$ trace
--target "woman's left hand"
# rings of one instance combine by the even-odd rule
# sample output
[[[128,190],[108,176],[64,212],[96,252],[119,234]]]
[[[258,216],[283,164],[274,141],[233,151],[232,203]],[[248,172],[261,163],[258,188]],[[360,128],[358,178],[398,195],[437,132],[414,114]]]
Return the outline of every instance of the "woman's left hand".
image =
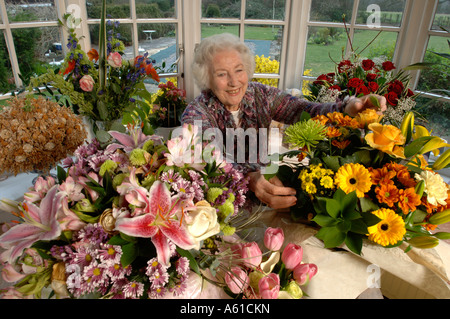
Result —
[[[349,100],[344,109],[344,112],[353,117],[359,113],[367,109],[371,108],[377,110],[378,113],[381,114],[387,109],[386,98],[382,96],[374,94],[369,94],[371,95],[366,95],[359,98],[354,97]],[[379,105],[375,105],[371,100],[375,98],[378,102],[376,103]]]

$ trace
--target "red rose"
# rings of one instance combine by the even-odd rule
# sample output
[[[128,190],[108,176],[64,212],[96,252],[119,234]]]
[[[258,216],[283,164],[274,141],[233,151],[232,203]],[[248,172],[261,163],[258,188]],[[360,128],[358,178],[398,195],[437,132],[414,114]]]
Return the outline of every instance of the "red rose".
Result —
[[[375,63],[371,60],[370,59],[366,59],[362,61],[362,67],[365,71],[369,71],[370,70],[374,67]]]
[[[336,85],[331,86],[329,89],[332,90],[332,89],[335,90],[341,91],[341,90],[340,86]]]
[[[407,97],[411,97],[414,96],[414,92],[410,89],[408,87]]]
[[[325,81],[326,82],[327,80],[327,76],[325,74],[321,74],[323,75],[318,76],[316,80],[316,81],[313,82],[314,84],[319,85],[323,85]]]
[[[353,65],[352,65],[351,61],[348,60],[344,60],[339,63],[338,68],[339,73],[342,73],[348,70],[349,69],[351,69]]]
[[[404,87],[402,82],[398,80],[394,80],[393,82],[389,83],[388,92],[394,92],[398,95],[402,94]]]
[[[382,63],[383,70],[387,71],[391,71],[391,70],[395,69],[395,68],[394,64],[390,61],[385,61],[387,62]]]
[[[392,91],[384,95],[387,101],[390,105],[395,106],[398,104],[398,95],[396,93]]]
[[[364,85],[364,81],[358,78],[351,78],[348,83],[348,86],[351,87],[356,88],[362,85]]]
[[[371,92],[376,92],[378,90],[379,86],[376,82],[370,81],[372,82],[368,82],[368,87]]]
[[[359,96],[360,94],[365,95],[371,94],[370,93],[370,92],[368,88],[364,85],[359,86],[356,90],[356,95]]]
[[[366,77],[367,81],[374,81],[378,76],[377,74],[373,73],[368,73]]]

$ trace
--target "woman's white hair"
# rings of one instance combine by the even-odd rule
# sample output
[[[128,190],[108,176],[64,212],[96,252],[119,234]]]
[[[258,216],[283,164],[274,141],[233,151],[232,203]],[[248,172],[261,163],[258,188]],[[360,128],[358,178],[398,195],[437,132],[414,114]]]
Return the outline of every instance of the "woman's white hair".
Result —
[[[198,87],[202,90],[210,89],[210,79],[212,63],[215,53],[230,50],[234,50],[240,53],[246,71],[250,81],[252,79],[255,69],[255,61],[254,54],[249,47],[240,41],[239,37],[236,36],[229,33],[223,33],[208,37],[202,40],[200,44],[195,48],[194,61],[192,65],[192,70],[195,81]]]

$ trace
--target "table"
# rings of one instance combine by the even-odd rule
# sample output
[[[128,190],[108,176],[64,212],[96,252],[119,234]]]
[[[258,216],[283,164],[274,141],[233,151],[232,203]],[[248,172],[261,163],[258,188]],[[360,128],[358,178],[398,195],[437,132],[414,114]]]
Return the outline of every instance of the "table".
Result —
[[[154,33],[157,31],[155,30],[143,30],[143,32],[144,32],[146,36],[146,40],[148,40],[152,41],[152,33]]]

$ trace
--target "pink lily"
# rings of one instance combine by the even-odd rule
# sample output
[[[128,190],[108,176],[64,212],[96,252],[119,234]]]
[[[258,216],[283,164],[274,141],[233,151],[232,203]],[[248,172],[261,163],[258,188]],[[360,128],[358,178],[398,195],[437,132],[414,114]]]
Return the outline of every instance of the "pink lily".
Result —
[[[4,244],[10,247],[8,251],[9,255],[8,262],[13,263],[18,256],[20,256],[25,248],[29,248],[34,242],[41,240],[51,240],[57,238],[61,233],[61,229],[57,220],[56,215],[61,205],[61,199],[64,194],[59,193],[58,185],[54,185],[48,192],[41,202],[39,207],[32,203],[23,202],[22,207],[23,205],[24,222],[13,227],[0,236],[0,244]]]
[[[134,167],[130,173],[129,182],[124,182],[119,186],[117,188],[117,192],[121,195],[125,197],[126,201],[130,204],[134,206],[133,216],[141,215],[149,212],[149,202],[148,193],[147,189],[139,185],[135,173],[135,169]]]
[[[116,139],[118,143],[113,143],[107,146],[107,151],[112,152],[118,149],[124,149],[124,151],[128,153],[137,148],[141,148],[147,140],[152,139],[156,141],[160,141],[160,137],[156,136],[146,136],[142,131],[140,127],[135,128],[129,128],[129,133],[123,133],[115,131],[107,131],[111,136]]]
[[[180,220],[179,221],[176,214],[182,214],[184,202],[177,196],[172,197],[169,190],[164,183],[157,181],[152,185],[148,195],[149,205],[149,210],[146,214],[130,218],[122,218],[116,221],[116,230],[130,236],[149,238],[151,239],[156,248],[159,262],[165,265],[169,265],[170,255],[170,241],[176,245],[183,249],[191,249],[195,247],[195,243],[193,239],[187,232]]]

